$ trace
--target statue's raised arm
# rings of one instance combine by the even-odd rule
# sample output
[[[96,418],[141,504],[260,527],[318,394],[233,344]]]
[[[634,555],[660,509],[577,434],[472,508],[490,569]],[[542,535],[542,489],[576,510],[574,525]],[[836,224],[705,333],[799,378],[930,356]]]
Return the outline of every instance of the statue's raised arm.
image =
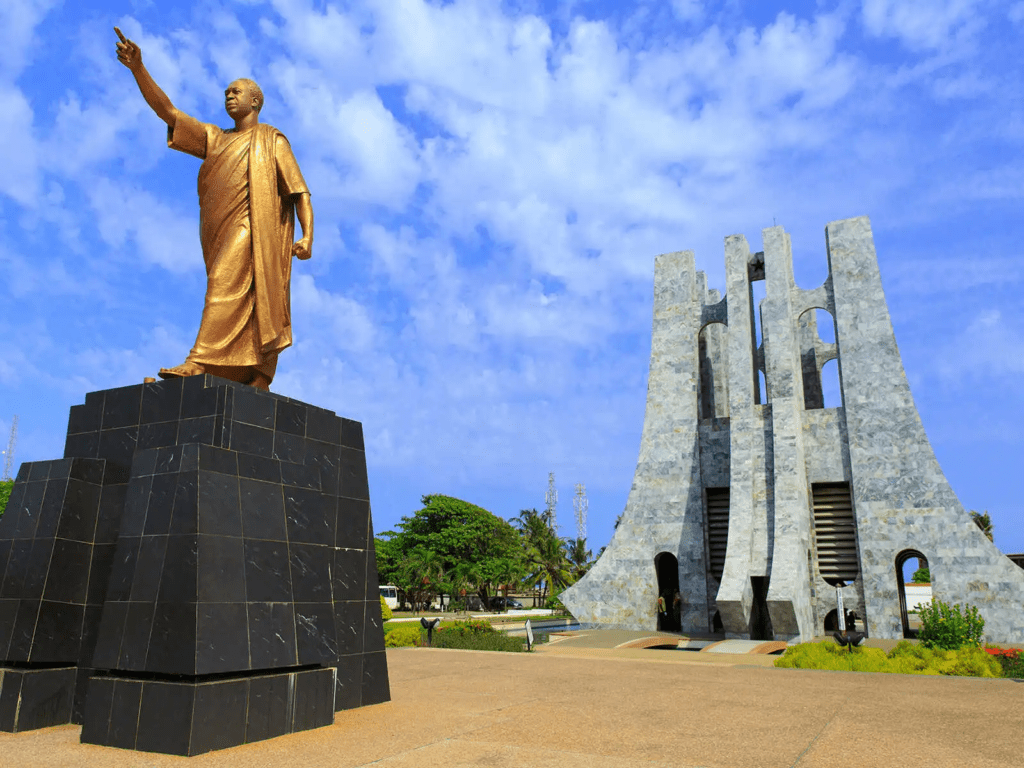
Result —
[[[143,64],[141,50],[138,45],[124,36],[118,27],[113,28],[120,40],[116,45],[118,60],[128,68],[134,76],[141,92],[147,103],[160,118],[170,127],[174,126],[179,113],[165,93],[155,82]]]

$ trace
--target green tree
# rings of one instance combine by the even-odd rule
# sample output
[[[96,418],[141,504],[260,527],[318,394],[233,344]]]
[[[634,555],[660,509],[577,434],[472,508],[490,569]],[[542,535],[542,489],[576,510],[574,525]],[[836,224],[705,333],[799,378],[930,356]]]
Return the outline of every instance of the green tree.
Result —
[[[927,584],[931,582],[929,569],[926,565],[918,568],[912,575],[912,582],[915,583]]]
[[[4,480],[0,482],[0,516],[2,516],[6,508],[14,484],[14,480]]]
[[[421,593],[426,584],[432,590],[457,595],[461,589],[475,589],[486,605],[495,587],[506,579],[509,573],[521,572],[522,556],[519,538],[510,524],[487,510],[457,498],[435,494],[422,496],[423,508],[400,521],[397,532],[387,532],[381,535],[389,544],[386,549],[393,562],[398,563],[396,572],[410,587]]]
[[[969,514],[972,519],[979,528],[990,541],[994,541],[993,529],[993,525],[988,512],[980,513],[974,510],[970,510]]]

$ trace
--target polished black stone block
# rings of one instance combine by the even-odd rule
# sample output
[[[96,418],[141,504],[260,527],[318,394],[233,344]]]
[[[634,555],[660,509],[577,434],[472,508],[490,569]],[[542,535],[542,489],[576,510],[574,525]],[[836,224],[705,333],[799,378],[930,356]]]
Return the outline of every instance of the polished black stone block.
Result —
[[[87,708],[89,714],[83,727],[82,742],[175,755],[190,756],[333,724],[335,692],[335,669],[331,667],[232,678],[188,681],[119,679],[111,677],[93,677],[90,681]],[[0,718],[3,714],[3,703],[0,699]]]
[[[22,465],[0,532],[0,663],[32,664],[37,677],[9,678],[25,702],[46,699],[45,672],[72,670],[59,679],[72,692],[65,716],[83,724],[83,742],[188,755],[331,723],[335,710],[389,699],[361,424],[313,406],[206,375],[91,393],[71,410],[64,459]]]
[[[76,671],[74,667],[41,669],[22,669],[0,668],[0,731],[18,732],[70,723],[75,689]]]

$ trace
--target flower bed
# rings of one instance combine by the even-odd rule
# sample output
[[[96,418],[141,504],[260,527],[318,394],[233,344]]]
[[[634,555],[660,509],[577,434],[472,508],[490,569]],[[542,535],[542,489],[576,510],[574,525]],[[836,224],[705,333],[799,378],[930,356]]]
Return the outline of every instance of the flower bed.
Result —
[[[1024,679],[1024,651],[1015,648],[1009,649],[990,647],[985,647],[984,651],[996,658],[1002,669],[1002,676],[1007,678]]]

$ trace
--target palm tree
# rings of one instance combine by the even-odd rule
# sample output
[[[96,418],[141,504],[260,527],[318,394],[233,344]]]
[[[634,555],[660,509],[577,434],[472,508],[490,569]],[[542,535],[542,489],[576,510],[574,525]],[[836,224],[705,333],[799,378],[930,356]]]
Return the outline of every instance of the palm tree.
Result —
[[[524,540],[527,577],[525,582],[541,588],[541,601],[545,603],[549,589],[558,589],[566,585],[570,578],[563,542],[548,524],[544,516],[535,509],[521,511],[519,517],[512,521]]]
[[[570,578],[572,583],[579,581],[589,570],[593,563],[592,552],[586,548],[586,539],[567,539],[564,544],[569,567]]]
[[[443,584],[445,574],[443,564],[438,554],[421,545],[412,550],[400,569],[401,579],[413,605],[413,609],[416,613],[420,604],[429,604],[431,597],[438,592],[438,587]]]

